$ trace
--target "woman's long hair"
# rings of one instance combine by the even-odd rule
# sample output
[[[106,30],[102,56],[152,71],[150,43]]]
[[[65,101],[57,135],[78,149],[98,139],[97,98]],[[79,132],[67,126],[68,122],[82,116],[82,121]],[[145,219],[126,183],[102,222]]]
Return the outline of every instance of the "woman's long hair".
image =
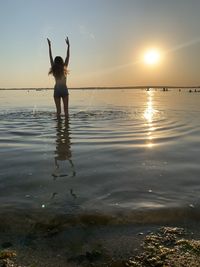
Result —
[[[51,68],[49,72],[49,74],[51,74],[56,78],[62,78],[64,74],[65,77],[68,74],[67,67],[66,67],[62,58],[63,57],[57,56],[56,56],[54,60],[53,66]]]

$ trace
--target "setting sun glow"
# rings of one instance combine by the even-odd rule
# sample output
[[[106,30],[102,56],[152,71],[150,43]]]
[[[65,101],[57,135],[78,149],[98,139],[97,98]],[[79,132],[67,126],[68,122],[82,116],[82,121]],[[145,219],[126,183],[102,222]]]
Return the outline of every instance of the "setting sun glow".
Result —
[[[149,65],[153,65],[158,63],[160,59],[160,52],[157,50],[151,50],[147,51],[144,55],[144,62]]]

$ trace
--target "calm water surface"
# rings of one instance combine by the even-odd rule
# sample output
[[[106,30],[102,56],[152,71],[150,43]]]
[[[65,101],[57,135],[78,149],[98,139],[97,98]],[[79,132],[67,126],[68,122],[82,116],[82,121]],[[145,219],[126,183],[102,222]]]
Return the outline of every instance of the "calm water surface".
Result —
[[[179,92],[175,90],[167,92],[134,90],[79,90],[70,92],[70,117],[66,121],[63,116],[59,121],[55,115],[51,91],[0,91],[0,144],[1,148],[0,175],[0,195],[1,211],[25,211],[31,213],[36,211],[65,214],[78,214],[95,211],[112,213],[119,212],[132,213],[140,211],[175,210],[199,209],[200,205],[200,167],[199,163],[200,153],[199,145],[200,139],[200,122],[199,117],[200,107],[199,103],[200,93]]]

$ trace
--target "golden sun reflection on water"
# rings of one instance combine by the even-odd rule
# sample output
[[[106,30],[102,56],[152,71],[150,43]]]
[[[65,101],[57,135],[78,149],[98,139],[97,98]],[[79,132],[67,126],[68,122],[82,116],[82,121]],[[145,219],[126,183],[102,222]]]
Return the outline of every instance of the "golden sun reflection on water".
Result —
[[[144,112],[144,117],[146,121],[146,125],[148,126],[147,140],[147,144],[146,146],[150,148],[154,146],[153,141],[154,137],[153,136],[153,131],[156,129],[153,126],[153,118],[155,114],[156,111],[153,106],[153,100],[154,92],[150,91],[148,91],[147,94],[148,94],[147,99],[147,106]]]

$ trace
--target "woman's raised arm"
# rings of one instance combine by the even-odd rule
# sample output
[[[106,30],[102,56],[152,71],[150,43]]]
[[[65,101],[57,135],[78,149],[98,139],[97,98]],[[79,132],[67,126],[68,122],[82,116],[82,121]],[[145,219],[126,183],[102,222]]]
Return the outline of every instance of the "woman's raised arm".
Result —
[[[47,40],[49,48],[49,53],[51,68],[53,65],[53,58],[51,48],[51,42],[47,37]]]
[[[70,46],[68,36],[65,40],[65,41],[67,45],[67,53],[65,61],[65,65],[68,66],[69,62],[70,54]]]

